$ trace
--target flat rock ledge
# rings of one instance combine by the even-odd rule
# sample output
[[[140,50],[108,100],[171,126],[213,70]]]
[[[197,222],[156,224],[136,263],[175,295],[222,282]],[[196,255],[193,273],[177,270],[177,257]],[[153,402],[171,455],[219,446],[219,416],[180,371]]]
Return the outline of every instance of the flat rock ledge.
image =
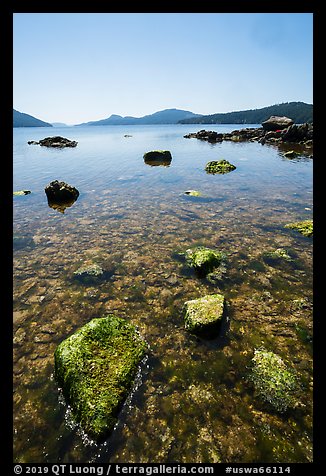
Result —
[[[47,147],[61,148],[68,147],[76,147],[78,143],[77,141],[73,141],[66,138],[64,138],[60,136],[56,136],[52,137],[47,137],[39,141],[28,141],[29,146],[31,144],[44,146]]]
[[[54,355],[55,365],[55,377],[67,402],[71,407],[73,417],[87,434],[98,442],[103,440],[113,429],[117,421],[118,414],[127,396],[130,392],[140,363],[146,352],[147,345],[138,334],[135,327],[118,317],[111,315],[105,317],[93,319],[58,345]]]
[[[225,300],[223,295],[219,294],[214,294],[212,295],[207,295],[198,299],[187,301],[184,305],[184,315],[185,329],[192,333],[199,335],[204,335],[214,337],[219,331],[224,312],[224,308]]]

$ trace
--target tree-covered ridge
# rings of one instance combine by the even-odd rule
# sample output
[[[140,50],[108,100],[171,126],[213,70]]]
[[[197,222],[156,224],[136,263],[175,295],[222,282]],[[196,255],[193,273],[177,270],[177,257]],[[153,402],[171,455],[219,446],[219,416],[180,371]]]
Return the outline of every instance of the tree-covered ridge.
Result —
[[[308,122],[309,123],[313,122],[313,105],[302,102],[288,102],[286,103],[278,104],[258,109],[231,112],[227,113],[220,113],[181,120],[178,122],[185,124],[260,124],[271,116],[285,116],[290,118],[297,124]]]
[[[52,124],[42,121],[30,115],[23,113],[20,112],[14,109],[13,110],[13,127],[52,127]]]

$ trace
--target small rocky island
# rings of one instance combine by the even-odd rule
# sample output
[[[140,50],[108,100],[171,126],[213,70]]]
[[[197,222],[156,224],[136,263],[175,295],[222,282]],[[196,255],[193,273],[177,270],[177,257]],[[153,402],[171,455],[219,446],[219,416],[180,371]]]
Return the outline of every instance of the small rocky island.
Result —
[[[59,148],[72,147],[76,147],[78,143],[77,141],[73,141],[66,138],[64,138],[60,136],[56,136],[52,137],[47,137],[39,141],[35,141],[33,140],[28,142],[29,145],[33,144],[34,145],[39,145],[47,147]]]
[[[309,147],[313,145],[313,123],[295,124],[293,123],[292,119],[286,117],[272,116],[262,123],[262,127],[256,128],[245,128],[233,131],[229,133],[218,133],[215,131],[211,131],[201,130],[197,132],[184,135],[184,138],[195,138],[213,143],[222,142],[223,140],[227,140],[235,142],[248,141],[257,141],[262,144],[269,143],[274,143],[278,144],[287,143],[297,143]]]

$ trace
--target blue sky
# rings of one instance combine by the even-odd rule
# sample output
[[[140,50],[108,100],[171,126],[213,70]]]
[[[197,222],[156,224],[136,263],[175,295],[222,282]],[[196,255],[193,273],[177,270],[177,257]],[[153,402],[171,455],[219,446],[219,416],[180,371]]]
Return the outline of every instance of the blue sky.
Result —
[[[207,114],[257,108],[289,101],[313,102],[313,13],[14,13],[13,62],[13,108],[49,122],[63,122],[71,124],[106,118],[112,114],[129,115],[138,117],[168,108],[186,109],[196,113]]]

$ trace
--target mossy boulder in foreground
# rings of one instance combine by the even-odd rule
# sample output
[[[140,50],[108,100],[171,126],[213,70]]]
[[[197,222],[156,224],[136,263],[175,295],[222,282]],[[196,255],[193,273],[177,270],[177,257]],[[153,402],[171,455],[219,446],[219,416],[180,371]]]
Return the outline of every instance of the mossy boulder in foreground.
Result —
[[[59,344],[55,352],[55,378],[62,389],[67,402],[71,405],[73,416],[87,434],[97,441],[102,440],[113,429],[116,422],[118,413],[132,386],[138,366],[147,348],[146,344],[137,333],[135,327],[118,317],[109,314],[107,317],[93,319],[69,337]]]
[[[207,295],[198,299],[187,301],[184,305],[184,313],[185,329],[193,333],[201,335],[214,335],[219,331],[224,311],[224,296],[220,294],[215,294],[211,295]]]
[[[295,230],[299,232],[303,235],[307,237],[309,237],[313,235],[313,220],[303,220],[305,221],[290,223],[286,225],[285,224],[285,228],[290,228]]]
[[[263,349],[259,349],[255,351],[252,361],[253,365],[249,379],[254,385],[257,395],[264,401],[270,404],[277,411],[281,413],[286,411],[289,408],[294,408],[298,405],[297,394],[299,387],[299,383],[295,372],[285,364],[281,357],[274,353]]]
[[[230,172],[235,169],[236,169],[236,166],[235,166],[226,160],[222,159],[223,160],[215,161],[211,161],[207,163],[205,169],[207,173],[218,174],[224,174]]]

